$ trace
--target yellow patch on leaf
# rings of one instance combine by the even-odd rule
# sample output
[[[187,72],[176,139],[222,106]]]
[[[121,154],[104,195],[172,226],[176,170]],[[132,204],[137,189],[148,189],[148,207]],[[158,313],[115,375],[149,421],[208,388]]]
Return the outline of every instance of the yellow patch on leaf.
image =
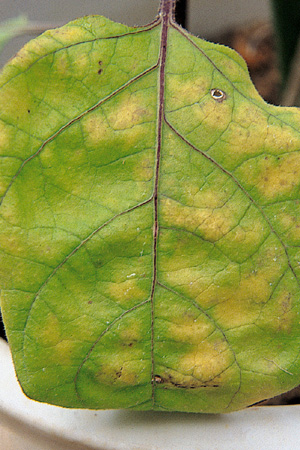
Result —
[[[170,323],[168,329],[170,334],[170,338],[180,342],[185,342],[195,345],[201,343],[205,339],[214,331],[214,326],[210,323],[201,319],[201,317],[196,318],[192,315],[188,316],[185,314],[182,318],[181,323]]]
[[[123,282],[117,283],[111,283],[107,290],[108,294],[112,300],[119,302],[117,303],[125,304],[129,302],[135,301],[142,301],[147,299],[149,292],[139,286],[138,281],[134,279],[130,279]]]
[[[300,153],[294,153],[276,159],[272,158],[266,159],[261,162],[259,173],[255,181],[255,185],[262,195],[269,199],[275,199],[276,197],[291,193],[298,185],[300,177]]]
[[[107,122],[105,118],[102,113],[97,111],[98,112],[87,116],[82,119],[82,126],[86,135],[87,143],[91,145],[95,145],[107,140],[113,135],[113,131]]]
[[[233,363],[234,359],[232,353],[228,347],[228,343],[224,340],[222,340],[214,336],[209,339],[201,343],[191,351],[189,352],[178,361],[178,370],[183,372],[185,374],[192,375],[196,378],[204,381],[211,380],[217,377],[229,367]]]
[[[124,98],[120,103],[116,109],[115,109],[108,115],[107,120],[109,124],[113,130],[122,130],[134,127],[135,126],[141,124],[150,119],[153,119],[153,111],[145,106],[145,99],[143,95],[138,92],[136,93]]]
[[[185,228],[192,232],[195,232],[206,240],[212,242],[216,241],[229,232],[235,223],[235,218],[232,213],[232,208],[228,205],[224,205],[224,207],[219,209],[209,209],[188,207],[168,198],[163,198],[161,201],[162,215],[164,221],[171,224],[175,227],[180,228]]]

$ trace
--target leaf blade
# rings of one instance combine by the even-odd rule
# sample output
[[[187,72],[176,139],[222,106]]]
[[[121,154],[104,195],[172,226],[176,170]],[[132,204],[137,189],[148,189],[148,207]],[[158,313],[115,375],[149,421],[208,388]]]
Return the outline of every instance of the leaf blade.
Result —
[[[1,244],[2,307],[18,375],[26,393],[36,399],[70,407],[155,409],[203,412],[229,412],[299,384],[298,366],[299,328],[297,223],[299,124],[299,113],[296,109],[276,108],[263,102],[251,84],[243,61],[231,50],[193,38],[172,22],[170,12],[144,28],[132,29],[95,17],[80,20],[33,41],[3,72],[0,93],[5,106],[1,112],[3,169]]]

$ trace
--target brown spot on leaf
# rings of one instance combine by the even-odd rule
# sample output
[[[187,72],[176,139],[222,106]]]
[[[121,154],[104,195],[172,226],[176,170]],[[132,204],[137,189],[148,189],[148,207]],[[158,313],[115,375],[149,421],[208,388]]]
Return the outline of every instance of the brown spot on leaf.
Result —
[[[177,381],[171,374],[167,374],[167,375],[163,377],[159,375],[154,375],[154,380],[156,384],[165,384],[164,388],[171,387],[175,387],[183,389],[194,389],[198,388],[215,387],[219,387],[219,385],[217,384],[211,384],[209,381],[207,382],[196,380],[193,381],[190,379],[187,380],[183,378],[181,382]]]
[[[121,345],[125,347],[129,347],[131,348],[134,344],[136,341],[135,339],[135,341],[131,341],[127,342],[127,341],[122,342],[122,343]]]
[[[101,67],[98,71],[99,76],[103,71],[103,70]],[[98,63],[99,65],[100,67],[102,65],[102,61],[100,59]]]
[[[122,374],[123,367],[121,367],[119,371],[116,372],[117,379],[118,378],[120,378]]]

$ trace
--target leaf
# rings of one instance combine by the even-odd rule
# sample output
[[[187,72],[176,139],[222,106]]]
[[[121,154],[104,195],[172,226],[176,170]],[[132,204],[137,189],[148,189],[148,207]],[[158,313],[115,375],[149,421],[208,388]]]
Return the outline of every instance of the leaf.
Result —
[[[59,29],[49,31],[29,43],[5,68],[0,78],[1,114],[0,128],[1,166],[1,305],[18,377],[25,393],[36,400],[69,407],[98,409],[119,408],[214,412],[230,412],[292,388],[300,382],[299,268],[300,220],[299,191],[300,167],[300,112],[294,108],[280,108],[266,104],[253,87],[243,60],[230,49],[195,38],[173,23],[170,2],[165,3],[158,18],[146,27],[130,28],[97,16],[77,20]]]

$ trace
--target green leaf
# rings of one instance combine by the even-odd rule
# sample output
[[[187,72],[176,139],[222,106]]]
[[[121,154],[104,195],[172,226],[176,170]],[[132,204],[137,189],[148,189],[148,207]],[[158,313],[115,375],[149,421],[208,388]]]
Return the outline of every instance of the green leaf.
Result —
[[[1,305],[18,378],[28,397],[53,404],[79,408],[121,408],[211,412],[229,412],[290,389],[300,383],[300,304],[299,300],[300,224],[299,182],[300,178],[300,112],[294,108],[280,108],[265,104],[250,81],[244,61],[230,49],[195,38],[173,23],[170,2],[166,2],[158,18],[146,27],[130,28],[97,16],[84,18],[48,32],[29,43],[5,68],[0,79],[1,216],[0,255]]]
[[[19,17],[11,19],[8,20],[4,22],[0,22],[0,52],[1,52],[6,43],[13,38],[22,32],[22,31],[27,24],[28,22],[27,18],[24,16],[19,16]]]

